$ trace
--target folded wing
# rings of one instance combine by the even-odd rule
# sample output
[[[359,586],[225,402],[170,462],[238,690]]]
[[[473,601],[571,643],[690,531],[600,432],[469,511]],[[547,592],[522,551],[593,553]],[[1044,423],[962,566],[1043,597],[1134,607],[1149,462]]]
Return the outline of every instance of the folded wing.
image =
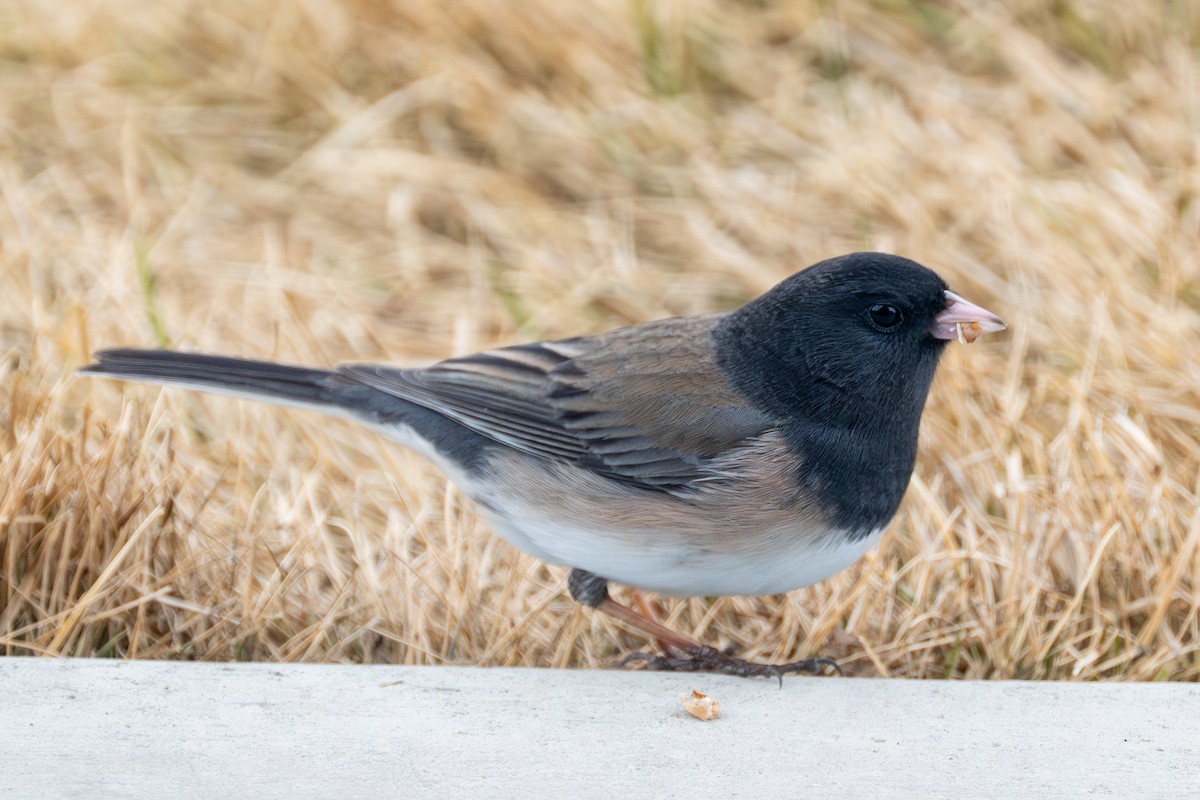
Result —
[[[346,365],[337,370],[342,379],[371,387],[435,411],[494,440],[535,456],[564,460],[606,476],[649,488],[668,490],[708,477],[711,460],[730,448],[773,427],[770,419],[751,407],[727,385],[716,361],[710,334],[719,316],[677,318],[590,337],[515,346],[453,359],[422,369],[399,369],[369,364]]]

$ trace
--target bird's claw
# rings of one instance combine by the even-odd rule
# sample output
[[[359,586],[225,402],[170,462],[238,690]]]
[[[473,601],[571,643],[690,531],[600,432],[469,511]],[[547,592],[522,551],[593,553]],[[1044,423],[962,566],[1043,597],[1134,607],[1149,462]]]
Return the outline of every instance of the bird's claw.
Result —
[[[782,684],[783,675],[797,673],[820,674],[824,668],[830,668],[840,676],[842,672],[836,661],[826,658],[809,659],[780,664],[758,664],[728,655],[710,647],[686,649],[684,657],[677,657],[639,652],[628,654],[616,666],[623,667],[636,663],[641,663],[651,670],[696,672],[700,671],[724,673],[741,677],[775,677]]]

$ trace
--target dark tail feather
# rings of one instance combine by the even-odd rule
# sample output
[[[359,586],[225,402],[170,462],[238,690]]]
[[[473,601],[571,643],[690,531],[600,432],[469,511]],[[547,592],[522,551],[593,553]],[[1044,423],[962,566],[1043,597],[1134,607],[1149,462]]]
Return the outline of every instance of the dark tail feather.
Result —
[[[162,350],[116,349],[96,352],[97,362],[79,371],[86,374],[182,386],[228,394],[257,397],[278,402],[308,405],[338,405],[344,387],[337,386],[331,379],[335,374],[325,370],[279,364],[271,362]]]
[[[382,425],[402,425],[429,444],[441,455],[462,469],[472,471],[484,463],[488,453],[499,446],[496,442],[444,416],[437,411],[360,383],[344,373],[253,360],[162,350],[116,349],[95,353],[97,362],[79,370],[85,374],[173,385],[319,410]]]

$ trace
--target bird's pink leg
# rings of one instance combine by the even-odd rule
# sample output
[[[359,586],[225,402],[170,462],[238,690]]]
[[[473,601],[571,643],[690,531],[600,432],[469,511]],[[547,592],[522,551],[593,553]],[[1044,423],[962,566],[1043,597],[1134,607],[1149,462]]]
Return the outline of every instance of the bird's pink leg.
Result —
[[[823,658],[809,659],[781,664],[756,664],[724,654],[717,649],[671,629],[661,623],[615,601],[608,594],[606,580],[580,569],[573,569],[569,577],[568,584],[572,597],[578,602],[614,617],[668,646],[682,652],[683,656],[632,653],[619,662],[622,666],[641,661],[652,669],[686,671],[712,671],[747,677],[775,677],[782,681],[783,674],[799,672],[818,673],[828,666],[839,672],[836,662]]]

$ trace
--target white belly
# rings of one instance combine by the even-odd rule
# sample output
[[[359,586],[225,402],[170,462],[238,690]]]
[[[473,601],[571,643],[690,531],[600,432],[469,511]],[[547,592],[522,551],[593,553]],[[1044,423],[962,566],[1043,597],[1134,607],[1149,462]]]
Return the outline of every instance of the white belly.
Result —
[[[761,517],[740,529],[740,521],[695,517],[688,522],[693,529],[661,529],[661,522],[646,522],[636,530],[613,526],[613,519],[572,509],[565,499],[551,511],[524,498],[520,481],[501,489],[494,482],[487,492],[405,425],[375,426],[393,439],[429,457],[467,494],[480,502],[479,513],[497,533],[519,549],[545,562],[583,569],[609,580],[637,588],[678,596],[759,595],[783,593],[818,582],[850,566],[879,541],[883,528],[852,542],[842,531],[813,531],[813,519],[777,520],[765,528]]]
[[[522,550],[548,562],[577,567],[616,582],[638,588],[676,596],[767,595],[781,593],[814,584],[852,565],[881,539],[883,528],[852,542],[841,532],[832,532],[816,538],[810,532],[785,529],[756,533],[754,542],[733,552],[708,550],[686,544],[686,535],[644,531],[640,535],[565,528],[526,518],[518,523],[481,509],[481,513],[497,533]]]

